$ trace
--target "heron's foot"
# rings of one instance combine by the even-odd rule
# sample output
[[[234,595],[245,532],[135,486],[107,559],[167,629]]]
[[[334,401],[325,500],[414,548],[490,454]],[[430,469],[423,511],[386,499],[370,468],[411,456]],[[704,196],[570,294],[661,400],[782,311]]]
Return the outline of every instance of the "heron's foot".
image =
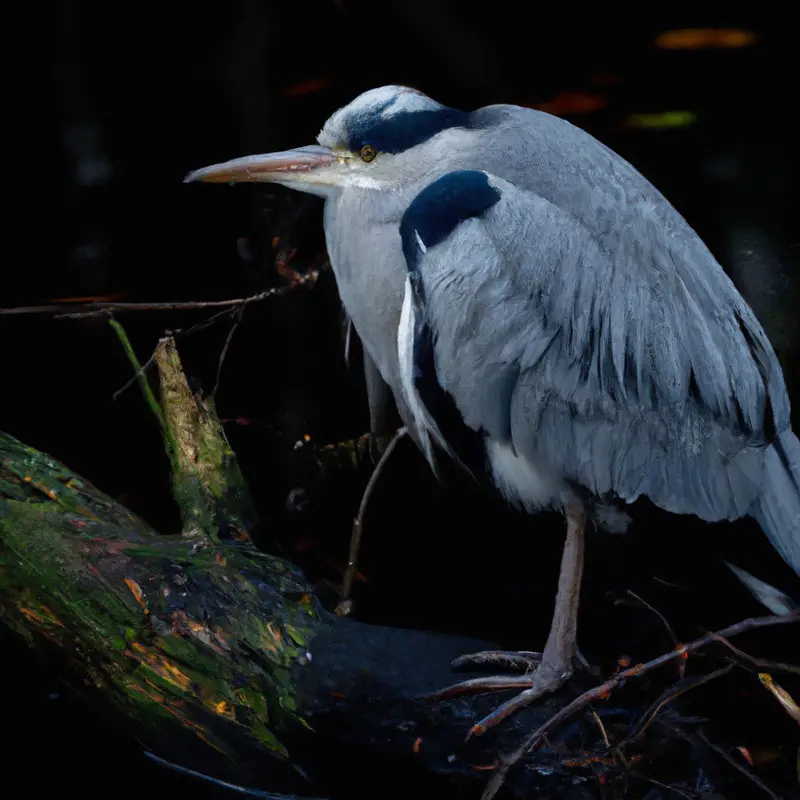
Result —
[[[497,675],[467,680],[453,685],[431,695],[429,699],[437,701],[460,696],[514,689],[519,689],[519,693],[472,726],[468,736],[481,735],[544,695],[559,690],[574,673],[574,659],[548,658],[531,652],[511,653],[504,651],[488,651],[456,659],[453,665],[462,668],[465,663],[473,663],[479,666],[490,664],[496,666],[500,664],[519,671],[527,664],[526,674],[509,676]]]
[[[520,690],[518,694],[471,727],[468,736],[480,735],[544,695],[559,690],[573,674],[576,663],[584,668],[592,669],[578,651],[576,642],[578,601],[583,561],[583,531],[586,515],[580,510],[567,513],[567,533],[562,559],[553,618],[549,634],[542,654],[527,652],[489,651],[459,658],[452,664],[455,668],[492,666],[521,671],[522,675],[481,677],[461,682],[428,696],[428,700],[437,701],[463,695],[514,689]]]

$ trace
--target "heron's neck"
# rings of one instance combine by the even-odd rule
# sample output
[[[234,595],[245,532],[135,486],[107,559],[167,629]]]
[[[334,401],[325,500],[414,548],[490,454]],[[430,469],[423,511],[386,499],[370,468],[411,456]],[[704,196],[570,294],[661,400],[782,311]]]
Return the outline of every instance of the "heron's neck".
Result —
[[[404,192],[379,192],[351,189],[327,200],[325,208],[325,229],[327,245],[341,300],[363,343],[388,385],[394,388],[398,379],[396,338],[407,271],[399,233],[399,222],[408,203]]]

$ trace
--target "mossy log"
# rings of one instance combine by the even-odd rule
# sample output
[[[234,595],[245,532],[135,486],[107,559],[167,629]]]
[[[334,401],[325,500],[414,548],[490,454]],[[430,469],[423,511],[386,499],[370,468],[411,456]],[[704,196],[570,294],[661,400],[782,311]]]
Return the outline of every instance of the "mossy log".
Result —
[[[308,642],[320,620],[319,605],[302,575],[291,565],[258,550],[248,542],[221,540],[199,531],[188,535],[164,536],[54,460],[5,435],[0,435],[0,611],[3,621],[34,645],[45,643],[55,650],[70,677],[98,690],[99,697],[156,747],[161,740],[174,740],[176,724],[214,752],[239,757],[243,737],[258,749],[285,760],[288,754],[276,731],[305,723],[297,716],[293,668],[306,658]]]
[[[341,769],[358,771],[359,758],[376,753],[435,772],[466,776],[478,789],[484,777],[474,767],[492,759],[496,747],[517,741],[521,727],[536,723],[523,715],[491,744],[464,745],[464,732],[495,701],[479,697],[435,705],[419,699],[454,680],[448,665],[457,655],[492,645],[472,640],[369,626],[325,612],[305,576],[289,562],[255,548],[247,534],[257,522],[244,480],[210,402],[190,392],[172,339],[166,339],[156,353],[161,395],[159,402],[139,371],[142,387],[161,424],[184,533],[164,536],[58,461],[0,432],[0,619],[50,658],[60,674],[159,756],[238,784],[311,793],[302,775],[319,775],[318,754],[336,751]]]

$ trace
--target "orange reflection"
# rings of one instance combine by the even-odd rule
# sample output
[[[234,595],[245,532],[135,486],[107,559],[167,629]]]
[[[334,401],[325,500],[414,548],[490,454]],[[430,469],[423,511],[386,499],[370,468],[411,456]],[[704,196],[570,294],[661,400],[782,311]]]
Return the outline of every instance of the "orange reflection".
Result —
[[[601,95],[575,91],[560,92],[554,99],[535,105],[537,109],[554,115],[577,114],[588,113],[605,107],[608,103],[607,99]]]
[[[660,49],[682,49],[686,50],[697,49],[730,48],[739,48],[751,46],[760,38],[756,32],[739,29],[679,29],[660,33],[655,40],[655,46]]]

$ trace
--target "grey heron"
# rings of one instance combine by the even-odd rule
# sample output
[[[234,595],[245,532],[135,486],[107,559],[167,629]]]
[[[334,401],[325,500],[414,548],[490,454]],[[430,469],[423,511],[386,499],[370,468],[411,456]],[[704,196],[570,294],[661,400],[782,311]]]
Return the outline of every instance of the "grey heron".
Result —
[[[450,108],[409,87],[387,86],[365,92],[329,117],[314,145],[279,153],[244,157],[192,172],[186,181],[275,183],[325,197],[324,222],[326,241],[341,300],[364,345],[371,415],[375,425],[391,393],[411,435],[434,471],[442,455],[488,477],[508,501],[531,512],[549,508],[564,512],[567,531],[551,629],[535,673],[520,679],[515,708],[561,686],[573,672],[585,522],[612,530],[626,526],[625,506],[643,495],[665,510],[713,521],[753,516],[784,560],[800,574],[800,443],[791,430],[789,400],[779,362],[758,320],[698,235],[662,194],[628,162],[583,130],[546,112],[500,104],[468,112]],[[511,706],[507,705],[483,722],[493,725]]]

